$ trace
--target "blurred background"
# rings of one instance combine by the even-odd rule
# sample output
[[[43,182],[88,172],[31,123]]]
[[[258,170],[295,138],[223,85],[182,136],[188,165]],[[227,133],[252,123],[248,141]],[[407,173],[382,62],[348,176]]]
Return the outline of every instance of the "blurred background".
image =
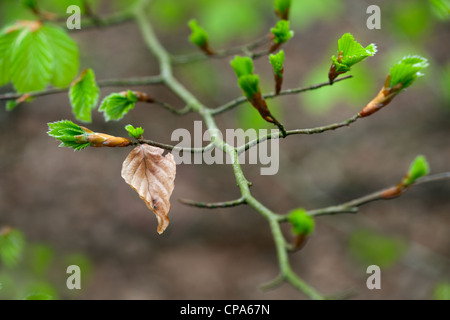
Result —
[[[43,292],[57,299],[302,299],[306,297],[287,284],[270,291],[260,291],[259,285],[276,277],[279,271],[272,237],[267,221],[250,207],[208,210],[182,206],[176,199],[183,198],[209,202],[231,200],[239,197],[231,167],[226,165],[178,165],[170,215],[171,224],[163,235],[156,234],[156,218],[120,176],[121,164],[130,150],[88,149],[76,153],[47,136],[47,123],[63,119],[74,120],[67,93],[38,98],[9,112],[0,103],[0,227],[10,226],[18,230],[17,240],[25,249],[19,259],[6,259],[0,266],[0,299],[21,299],[31,292]],[[252,193],[274,212],[285,213],[298,206],[310,209],[341,203],[397,183],[417,154],[426,155],[433,174],[450,170],[450,98],[449,17],[442,0],[379,1],[293,0],[290,20],[295,36],[284,47],[286,56],[284,88],[297,88],[327,81],[327,73],[340,36],[349,31],[364,45],[376,43],[379,53],[352,68],[353,79],[297,96],[285,96],[268,102],[272,112],[288,129],[312,127],[342,121],[357,113],[378,93],[392,64],[408,54],[420,54],[430,60],[424,76],[383,110],[344,129],[311,136],[292,136],[280,142],[280,170],[275,176],[260,176],[260,165],[243,165],[244,173],[253,184]],[[302,250],[290,255],[293,271],[325,295],[354,291],[353,299],[450,299],[450,181],[418,185],[398,199],[371,203],[362,207],[359,214],[319,217],[314,235]],[[271,0],[154,0],[148,13],[162,42],[173,54],[195,52],[196,48],[189,43],[187,21],[194,17],[209,34],[212,48],[224,48],[247,43],[266,34],[277,21]],[[158,65],[148,50],[135,23],[131,21],[106,28],[88,29],[70,33],[81,49],[81,70],[92,67],[98,79],[138,77],[158,74]],[[228,57],[176,66],[176,76],[208,107],[217,107],[241,95]],[[183,128],[193,131],[196,114],[178,117],[156,106],[141,104],[119,122],[105,123],[101,114],[95,111],[89,129],[126,137],[125,124],[143,126],[147,138],[168,144],[173,130]],[[269,128],[248,103],[216,118],[220,128]],[[2,0],[0,4],[0,27],[20,19],[35,19],[18,1]],[[102,16],[125,10],[133,1],[99,1],[92,1],[93,9]],[[161,85],[128,88],[148,92],[159,99],[182,108],[182,103]],[[272,91],[272,72],[266,56],[254,63],[264,91]],[[82,274],[82,290],[66,289],[66,267],[71,264],[80,265]],[[366,7],[376,3],[381,9],[381,30],[368,30]],[[381,266],[381,290],[368,290],[366,268],[373,264]],[[42,9],[64,15],[68,5],[79,1],[41,0]],[[127,88],[101,88],[102,97]],[[0,87],[0,94],[13,91],[12,85]]]

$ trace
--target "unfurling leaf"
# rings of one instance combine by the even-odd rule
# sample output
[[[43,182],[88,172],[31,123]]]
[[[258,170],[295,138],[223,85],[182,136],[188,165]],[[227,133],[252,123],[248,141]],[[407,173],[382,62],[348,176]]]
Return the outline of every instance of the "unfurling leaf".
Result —
[[[83,142],[75,137],[86,134],[81,127],[72,122],[68,120],[63,120],[58,122],[48,123],[49,130],[48,135],[60,141],[61,142],[60,147],[70,147],[76,150],[80,150],[86,148],[91,144],[87,141]]]
[[[243,76],[248,75],[252,75],[253,73],[254,68],[252,59],[248,57],[235,56],[235,57],[230,63],[231,66],[235,72],[238,78],[238,79]]]
[[[408,171],[401,181],[397,185],[387,189],[382,193],[381,198],[386,199],[394,198],[400,195],[406,191],[416,180],[428,174],[429,172],[429,166],[427,161],[425,157],[421,155],[418,155],[411,164]]]
[[[295,240],[293,244],[293,249],[296,250],[301,249],[305,244],[307,240],[309,235],[314,231],[315,225],[314,219],[309,215],[307,214],[306,210],[300,208],[291,211],[288,215],[288,220],[292,226],[292,233],[296,236]]]
[[[427,67],[428,63],[427,59],[416,55],[417,56],[407,56],[405,57],[390,69],[390,73],[386,78],[383,86],[375,98],[371,100],[363,110],[359,114],[359,116],[364,117],[368,116],[376,112],[390,103],[394,97],[414,82],[417,77],[423,76],[421,70]]]
[[[52,300],[53,298],[52,296],[46,293],[40,292],[35,292],[37,293],[32,293],[28,294],[25,298],[25,300]]]
[[[365,48],[359,43],[355,40],[352,34],[346,32],[338,41],[338,56],[332,56],[332,64],[329,71],[329,78],[330,84],[340,74],[342,74],[350,70],[351,66],[361,61],[370,56],[373,56],[377,51],[376,44],[370,44]]]
[[[417,179],[428,174],[429,172],[429,166],[427,161],[425,157],[421,155],[418,155],[411,164],[408,172],[403,181],[404,186],[408,186],[415,182]]]
[[[23,252],[25,244],[25,239],[23,234],[19,230],[9,227],[5,227],[0,230],[0,259],[3,264],[9,267],[14,267],[18,262]]]
[[[75,151],[83,149],[89,146],[94,147],[125,147],[130,145],[131,141],[125,138],[112,136],[107,134],[94,132],[84,127],[79,126],[68,120],[61,121],[48,124],[49,128],[50,129],[47,134],[62,142],[59,147],[72,147]]]
[[[253,63],[250,58],[246,57],[235,56],[234,60],[230,63],[236,74],[238,78],[238,84],[241,89],[248,100],[258,111],[263,118],[268,122],[272,123],[278,126],[284,137],[287,134],[283,126],[272,115],[261,93],[259,85],[259,76],[254,74],[253,73]]]
[[[106,121],[115,120],[117,121],[123,118],[129,111],[133,109],[137,101],[139,100],[136,94],[131,91],[126,91],[128,92],[116,93],[110,94],[109,96],[105,97],[100,106],[99,111],[104,112],[104,116]]]
[[[269,60],[273,68],[274,77],[275,81],[275,93],[278,94],[281,90],[283,80],[283,76],[284,68],[283,66],[285,57],[284,52],[283,50],[280,50],[276,55],[272,54],[269,56]]]
[[[274,6],[276,14],[282,19],[284,20],[288,20],[291,3],[291,0],[275,0],[274,2]]]
[[[290,25],[289,21],[285,20],[281,20],[277,22],[276,26],[270,29],[271,32],[273,37],[273,44],[270,48],[269,50],[270,52],[274,52],[280,45],[286,42],[293,37],[294,33],[294,31],[290,30]]]
[[[99,97],[100,90],[96,83],[95,78],[94,72],[90,69],[85,69],[80,75],[72,84],[70,88],[69,95],[70,100],[73,112],[77,119],[84,122],[91,122],[91,110],[95,109],[97,105]]]
[[[169,223],[168,215],[170,208],[170,197],[174,188],[174,183],[176,172],[176,165],[172,154],[170,152],[165,156],[161,155],[165,150],[152,146],[142,144],[132,150],[123,163],[121,175],[126,182],[138,193],[140,197],[146,204],[148,208],[154,212],[158,221],[158,225],[157,232],[160,234],[164,232]]]
[[[142,136],[144,132],[144,129],[141,127],[137,127],[135,128],[131,125],[127,125],[125,128],[130,136],[131,137],[138,139],[140,139]]]
[[[191,30],[191,34],[189,38],[190,42],[197,46],[208,55],[213,55],[214,53],[211,49],[209,45],[207,32],[202,28],[200,27],[195,19],[193,19],[188,22],[188,24]]]
[[[6,105],[6,109],[7,111],[11,111],[15,109],[18,105],[24,102],[29,102],[33,101],[34,98],[29,94],[25,94],[18,98],[19,99],[11,100],[7,101]]]
[[[308,235],[312,233],[315,227],[315,223],[313,218],[309,215],[306,212],[306,210],[299,208],[301,209],[296,209],[290,212],[288,216],[288,221],[291,223],[292,227],[292,232],[297,235]]]
[[[414,82],[417,77],[423,76],[424,75],[420,72],[429,65],[427,59],[417,55],[413,56],[406,56],[396,64],[390,69],[390,78],[389,87],[391,88],[396,86],[400,84],[402,90],[410,86]]]

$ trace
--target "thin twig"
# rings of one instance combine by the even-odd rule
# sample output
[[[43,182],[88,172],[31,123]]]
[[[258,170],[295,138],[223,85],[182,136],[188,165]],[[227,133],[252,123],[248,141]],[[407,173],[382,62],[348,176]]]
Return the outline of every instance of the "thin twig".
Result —
[[[346,202],[342,204],[319,209],[311,210],[306,212],[311,216],[330,215],[344,213],[357,213],[359,207],[370,202],[381,200],[389,200],[394,198],[387,198],[383,196],[386,192],[394,187],[390,187],[384,189],[359,198]],[[425,183],[447,180],[450,180],[450,172],[445,172],[443,173],[435,174],[423,177],[418,179],[412,184],[407,188],[402,191],[399,196],[405,192],[413,186]]]
[[[318,84],[307,87],[290,89],[282,90],[278,95],[274,92],[268,93],[263,95],[263,99],[270,99],[275,98],[279,96],[297,94],[308,91],[310,91],[321,88],[325,86],[333,85],[328,82]],[[226,111],[246,102],[248,98],[244,97],[239,97],[219,107],[211,110],[214,115],[222,113]],[[334,83],[344,80],[349,79],[353,77],[352,75],[347,75],[349,76],[342,77],[335,80]]]
[[[207,208],[211,209],[220,208],[228,208],[238,206],[246,203],[246,199],[242,197],[241,198],[234,200],[230,201],[220,202],[211,203],[201,202],[185,199],[179,199],[179,203],[180,202],[186,205],[191,206],[202,208]]]
[[[153,100],[152,104],[153,103],[157,104],[161,106],[167,110],[175,114],[179,115],[183,115],[189,113],[191,110],[190,106],[188,105],[181,109],[178,109],[174,107],[169,104],[162,101],[157,100]]]
[[[100,80],[96,82],[99,87],[109,87],[130,86],[134,86],[156,84],[161,84],[162,80],[160,76],[148,76],[146,77],[135,78],[123,79],[110,79]],[[0,100],[14,100],[19,98],[25,94],[27,94],[31,97],[37,97],[55,94],[67,92],[71,87],[61,88],[53,88],[55,87],[37,91],[26,93],[20,93],[14,92],[2,94],[0,96]]]
[[[290,130],[286,131],[286,136],[298,134],[316,134],[331,130],[335,130],[339,128],[348,126],[360,118],[358,114],[346,120],[341,122],[319,127],[303,129],[298,129]],[[263,135],[237,148],[238,154],[241,154],[256,145],[270,139],[278,139],[284,135],[279,131],[275,131],[277,132],[266,134],[268,135]]]
[[[215,147],[214,143],[210,143],[204,147],[198,148],[183,147],[179,147],[154,141],[152,140],[144,139],[140,139],[136,141],[135,141],[130,144],[130,146],[135,146],[141,144],[146,144],[166,150],[173,152],[174,151],[180,152],[201,153],[207,152],[211,150]]]

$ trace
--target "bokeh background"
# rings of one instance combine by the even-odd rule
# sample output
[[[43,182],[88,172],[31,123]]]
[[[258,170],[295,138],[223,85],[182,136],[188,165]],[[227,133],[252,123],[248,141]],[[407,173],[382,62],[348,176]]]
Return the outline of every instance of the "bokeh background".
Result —
[[[270,291],[261,291],[258,286],[279,274],[275,250],[268,223],[249,207],[209,210],[186,207],[176,201],[181,198],[212,202],[235,199],[239,196],[230,165],[178,165],[170,215],[171,223],[164,235],[156,234],[156,218],[120,176],[121,165],[129,150],[89,149],[79,152],[57,147],[58,143],[46,135],[48,122],[64,119],[73,120],[67,93],[38,98],[9,112],[0,104],[0,226],[11,226],[21,231],[26,239],[24,254],[15,266],[0,265],[1,299],[22,299],[28,292],[45,292],[58,299],[302,299],[306,297],[287,284]],[[359,111],[380,89],[391,65],[407,54],[420,54],[429,59],[430,65],[423,77],[382,111],[345,129],[312,136],[293,136],[280,142],[280,170],[276,176],[260,176],[259,165],[244,165],[245,174],[253,184],[252,193],[267,206],[280,214],[299,207],[311,209],[340,203],[394,184],[401,178],[416,155],[426,155],[433,173],[450,171],[450,74],[448,13],[441,6],[444,0],[381,1],[293,0],[290,24],[296,35],[284,48],[286,54],[285,89],[326,82],[331,55],[336,53],[338,37],[349,31],[364,45],[375,42],[379,53],[352,68],[354,78],[316,91],[270,100],[269,107],[288,129],[310,127],[342,121]],[[443,181],[417,186],[396,200],[371,203],[362,207],[359,214],[321,217],[316,220],[317,228],[304,249],[291,255],[292,267],[303,279],[326,295],[354,292],[353,299],[440,299],[449,297],[450,261],[450,182]],[[212,48],[223,48],[246,43],[265,34],[276,22],[271,0],[154,0],[149,13],[161,41],[174,54],[195,52],[196,48],[189,43],[187,21],[193,17],[209,32]],[[158,74],[158,65],[147,49],[134,21],[106,28],[88,29],[71,33],[81,51],[81,69],[89,67],[95,71],[97,79],[137,77]],[[216,107],[241,95],[229,63],[230,57],[177,66],[175,75],[209,107]],[[169,144],[172,130],[183,127],[193,132],[193,121],[200,119],[194,114],[178,117],[153,105],[139,105],[121,121],[105,123],[101,114],[95,111],[90,129],[125,136],[124,126],[129,123],[145,128],[146,137]],[[220,128],[268,128],[255,111],[247,103],[216,118]],[[18,19],[34,19],[18,1],[2,0],[0,4],[0,25],[4,26]],[[66,266],[77,263],[82,269],[82,289],[75,292],[66,289]],[[93,8],[103,16],[126,9],[133,1],[98,1],[93,2]],[[272,73],[267,58],[263,57],[254,64],[265,91],[272,91]],[[144,91],[176,106],[184,105],[161,85],[129,88]],[[381,267],[381,290],[368,290],[366,268],[374,263]],[[381,7],[381,30],[368,30],[366,9],[372,3]],[[64,15],[68,5],[78,1],[40,0],[44,9]],[[101,88],[103,97],[125,88]],[[0,93],[13,91],[12,86],[4,86]]]

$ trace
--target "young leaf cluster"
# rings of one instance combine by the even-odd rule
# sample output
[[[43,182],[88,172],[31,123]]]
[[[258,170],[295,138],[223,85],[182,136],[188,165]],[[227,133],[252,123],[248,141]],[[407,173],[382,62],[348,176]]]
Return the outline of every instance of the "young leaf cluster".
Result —
[[[57,87],[65,87],[69,85],[78,72],[79,62],[79,54],[77,45],[67,34],[62,28],[49,24],[44,24],[39,21],[20,21],[15,24],[7,28],[3,29],[0,33],[0,85],[4,85],[11,81],[17,91],[21,93],[42,90],[50,83]]]
[[[68,120],[63,120],[58,122],[48,123],[49,130],[48,135],[60,141],[61,141],[60,147],[71,147],[76,151],[81,150],[91,145],[89,142],[82,142],[77,136],[85,135],[86,132],[79,126],[72,122]]]

